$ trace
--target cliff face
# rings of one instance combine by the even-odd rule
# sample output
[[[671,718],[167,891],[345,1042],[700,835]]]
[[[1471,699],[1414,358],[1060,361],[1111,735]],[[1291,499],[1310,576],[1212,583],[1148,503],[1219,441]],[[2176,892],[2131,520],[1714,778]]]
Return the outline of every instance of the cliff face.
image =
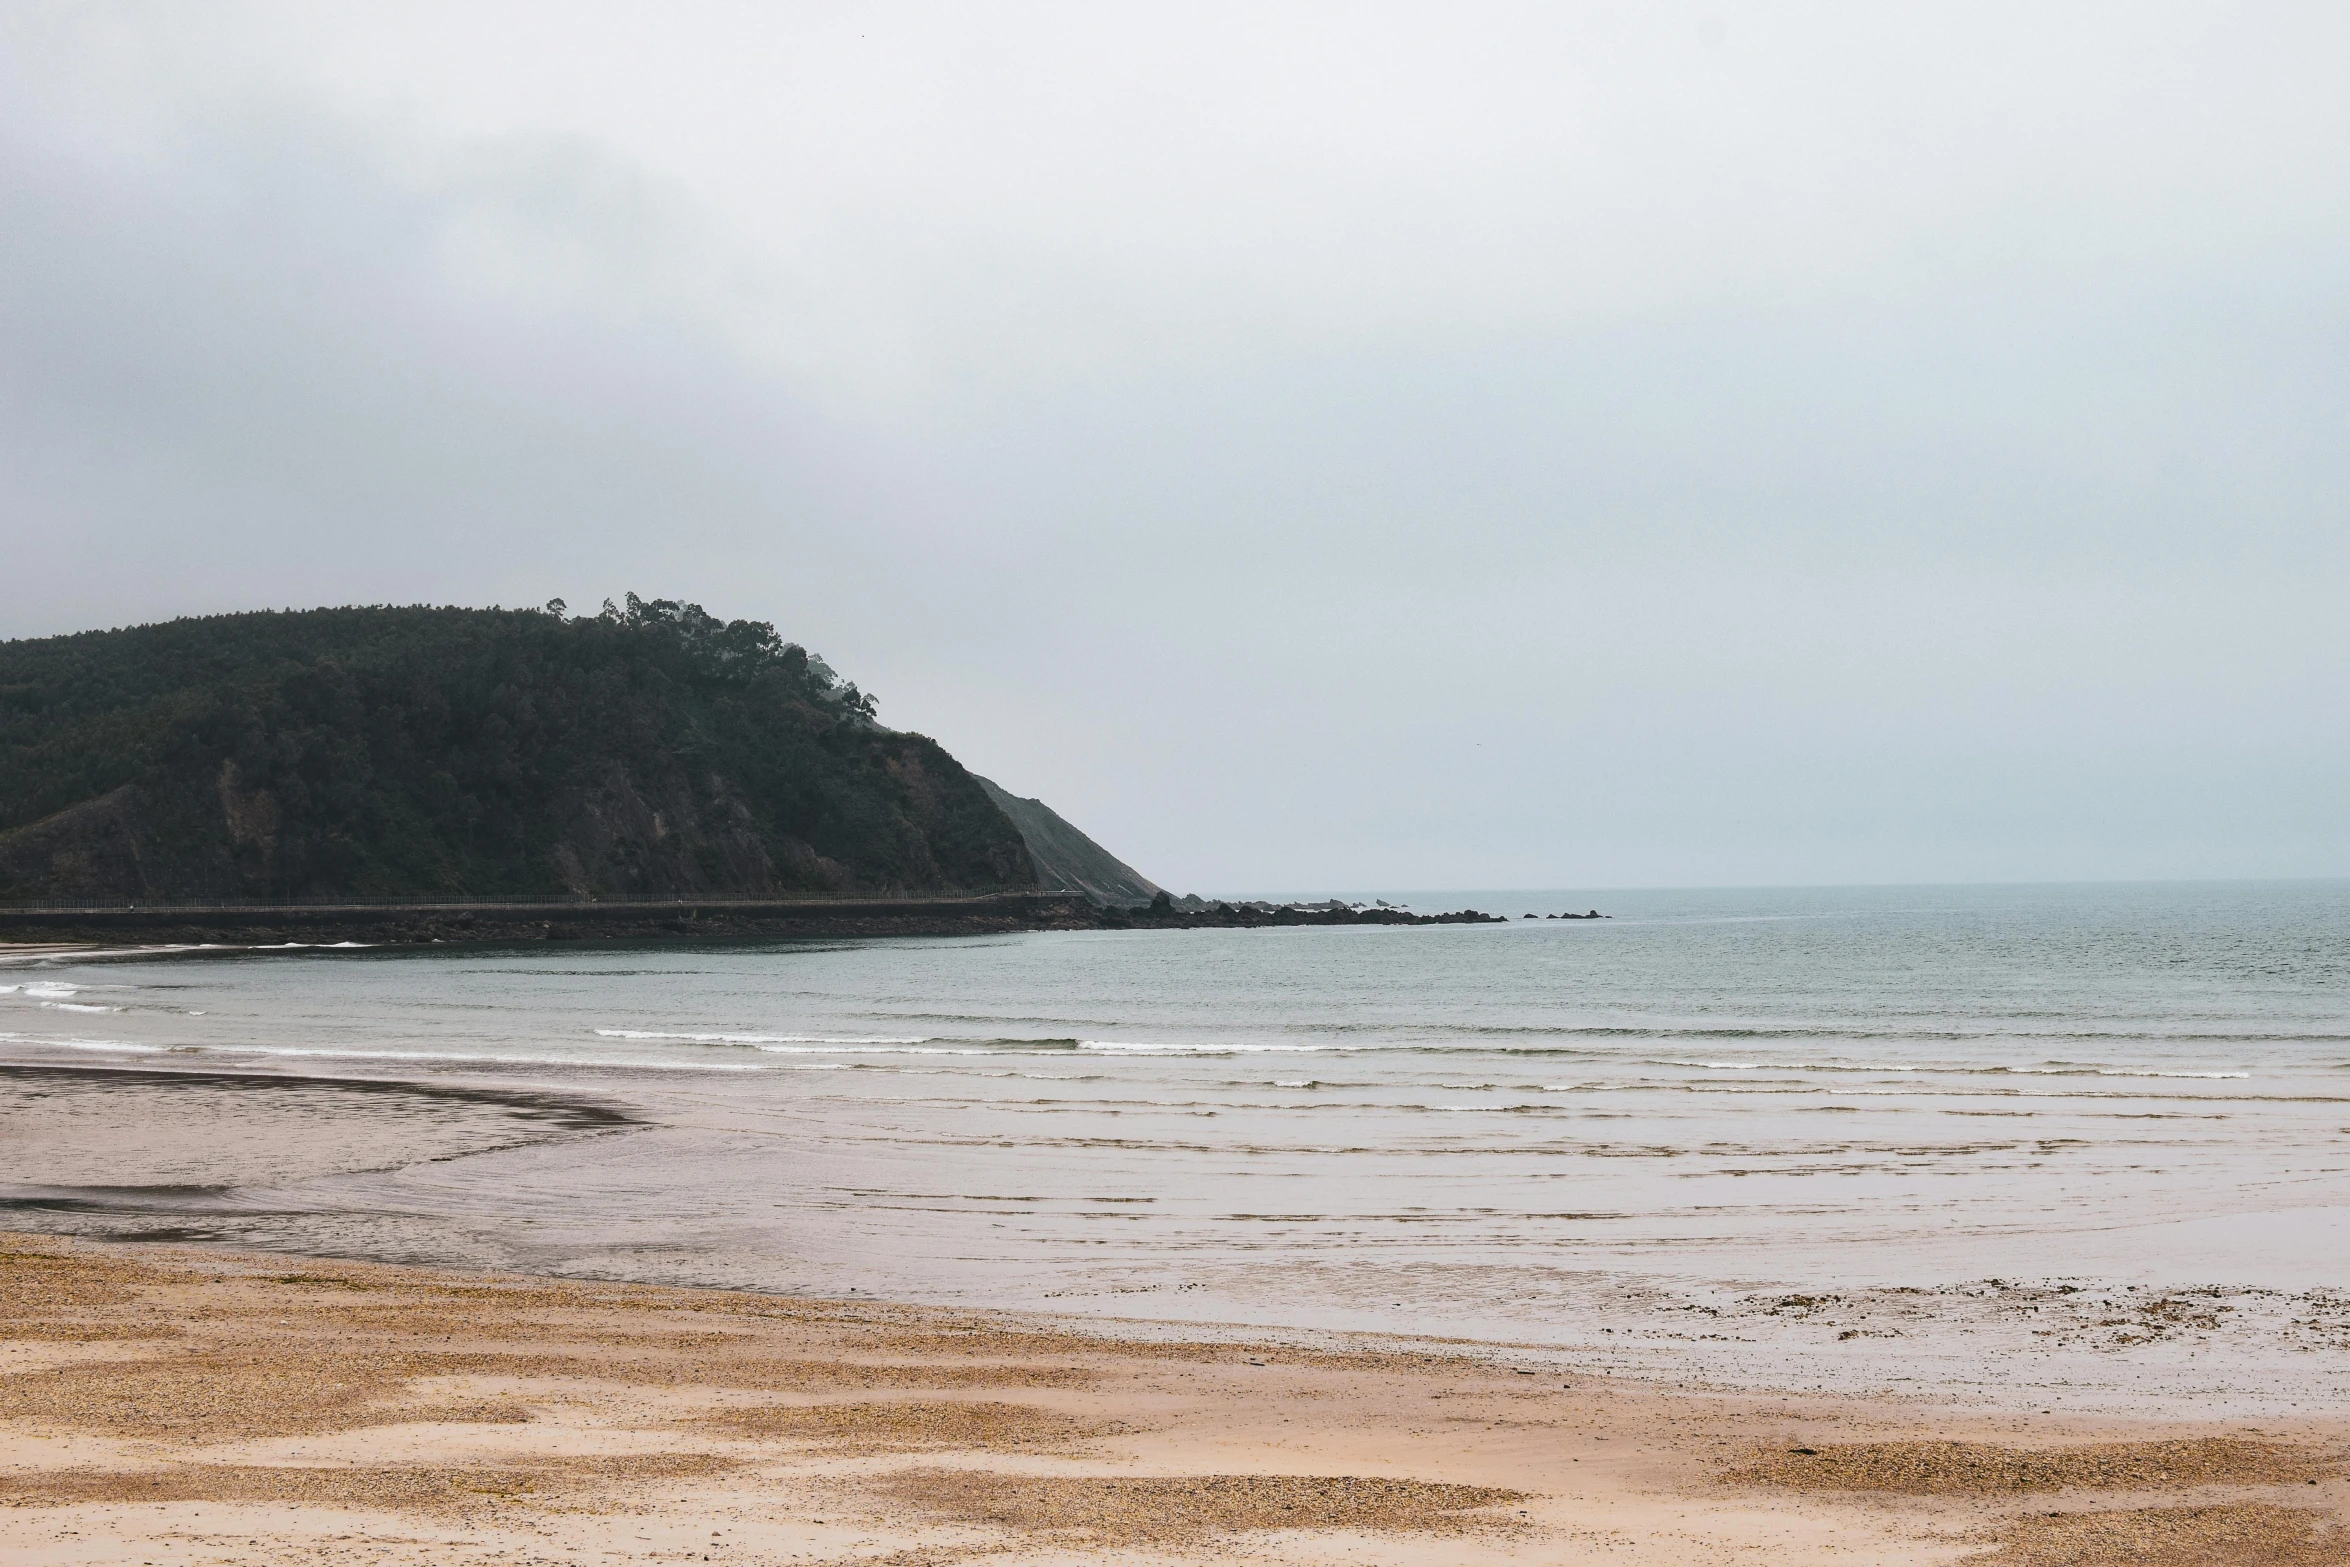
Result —
[[[1041,886],[1053,890],[1080,892],[1101,907],[1123,907],[1147,905],[1161,890],[1077,829],[1039,800],[1016,797],[986,778],[973,775],[998,808],[1018,828],[1038,872]]]
[[[0,899],[521,895],[622,892],[757,896],[816,891],[963,892],[1038,886],[1026,843],[980,783],[932,740],[875,725],[871,700],[761,623],[720,623],[692,606],[631,598],[627,609],[576,620],[534,611],[359,609],[237,615],[0,645]]]

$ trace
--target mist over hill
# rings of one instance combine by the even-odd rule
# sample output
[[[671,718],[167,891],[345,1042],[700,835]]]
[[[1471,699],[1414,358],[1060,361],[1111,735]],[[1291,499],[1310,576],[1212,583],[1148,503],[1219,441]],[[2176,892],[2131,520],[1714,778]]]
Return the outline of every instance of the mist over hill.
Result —
[[[873,700],[763,622],[719,621],[693,604],[629,597],[591,617],[546,610],[377,607],[235,614],[0,644],[0,899],[658,894],[761,895],[809,892],[962,892],[1039,887],[1039,871],[1021,831],[976,779],[932,739],[879,726]]]

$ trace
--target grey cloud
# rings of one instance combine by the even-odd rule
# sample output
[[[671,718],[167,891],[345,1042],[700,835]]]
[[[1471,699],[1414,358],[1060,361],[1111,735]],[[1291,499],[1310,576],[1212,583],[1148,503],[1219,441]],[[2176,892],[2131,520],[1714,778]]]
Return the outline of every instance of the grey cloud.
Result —
[[[307,595],[512,595],[561,572],[607,571],[608,545],[635,532],[687,526],[706,541],[755,535],[825,561],[837,506],[828,422],[692,336],[538,315],[452,283],[439,253],[458,212],[387,177],[364,144],[330,123],[282,120],[216,131],[160,168],[60,163],[25,133],[0,143],[0,258],[13,282],[0,305],[0,387],[13,482],[6,503],[19,552],[51,586],[42,611],[19,605],[23,630],[194,608]]]
[[[973,226],[907,187],[885,233],[810,207],[801,253],[763,272],[694,194],[576,130],[491,137],[435,163],[378,122],[289,96],[171,109],[170,132],[121,157],[62,133],[61,110],[20,93],[0,133],[0,522],[11,570],[0,635],[276,603],[670,594],[777,621],[985,773],[1053,804],[1162,883],[1209,890],[2350,872],[2350,737],[2336,716],[2350,673],[2349,286],[2336,201],[2292,210],[2289,171],[2266,169],[2259,200],[2122,223],[1967,206],[1968,241],[1786,279],[1771,271],[1622,308],[1462,310],[1380,283],[1296,334],[1264,328],[1268,304],[1348,238],[1307,221],[1267,234],[1277,286],[1116,271],[1117,213],[1081,254],[972,242]],[[922,397],[846,396],[822,368],[870,339],[881,385],[915,365]],[[819,352],[774,345],[711,302],[739,287],[787,294],[761,330],[824,336]],[[1002,375],[960,370],[1044,323],[1091,353],[1042,348]],[[1390,230],[1441,247],[1443,206],[1398,212]],[[2270,146],[2241,112],[2226,145]],[[941,319],[962,335],[950,354],[923,337]],[[1230,216],[1170,208],[1163,228]],[[1338,157],[1319,125],[1308,172]],[[1442,157],[1395,190],[1406,207]],[[1402,240],[1380,277],[1413,270]]]

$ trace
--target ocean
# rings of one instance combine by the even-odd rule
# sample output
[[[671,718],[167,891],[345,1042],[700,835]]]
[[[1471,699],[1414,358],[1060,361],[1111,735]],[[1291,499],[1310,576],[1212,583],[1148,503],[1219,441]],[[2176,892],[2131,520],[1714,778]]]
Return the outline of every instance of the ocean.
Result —
[[[1508,925],[1108,932],[725,946],[246,950],[9,964],[0,975],[0,1226],[84,1234],[1164,1321],[1483,1338],[1554,1347],[1612,1369],[1822,1386],[2033,1381],[2095,1397],[2207,1391],[2296,1403],[2314,1350],[2350,1345],[2350,882],[1379,895],[1426,910],[1474,906],[1513,916]],[[1600,922],[1516,918],[1598,907]]]

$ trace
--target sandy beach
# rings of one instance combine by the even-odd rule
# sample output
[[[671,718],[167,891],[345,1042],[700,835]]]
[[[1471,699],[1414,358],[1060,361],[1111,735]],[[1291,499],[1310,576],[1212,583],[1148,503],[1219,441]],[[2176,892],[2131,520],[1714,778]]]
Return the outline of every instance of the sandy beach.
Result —
[[[1167,1562],[1652,1563],[2316,1564],[2350,1560],[2337,1512],[2350,1497],[2345,1421],[2156,1423],[1960,1410],[1915,1400],[1792,1397],[1593,1377],[1551,1355],[1500,1346],[1374,1338],[1269,1341],[1133,1322],[1072,1324],[1031,1317],[9,1236],[0,1245],[0,1564],[703,1561],[749,1563]]]
[[[2203,970],[2098,962],[2050,1018],[2041,932],[2172,949],[2143,900],[2109,915],[2025,912],[1968,992],[1919,995],[1903,976],[1964,932],[1959,914],[1752,920],[1733,907],[1585,930],[1227,933],[553,955],[491,948],[387,953],[39,954],[0,980],[0,1564],[724,1562],[948,1567],[959,1562],[1806,1563],[2197,1567],[2350,1563],[2339,998],[2325,981],[2237,985],[2221,962],[2260,911],[2209,921]]]
[[[2350,6],[1570,5],[180,4],[0,3],[0,614],[0,1567],[2350,1567],[2350,724],[2350,286]]]

